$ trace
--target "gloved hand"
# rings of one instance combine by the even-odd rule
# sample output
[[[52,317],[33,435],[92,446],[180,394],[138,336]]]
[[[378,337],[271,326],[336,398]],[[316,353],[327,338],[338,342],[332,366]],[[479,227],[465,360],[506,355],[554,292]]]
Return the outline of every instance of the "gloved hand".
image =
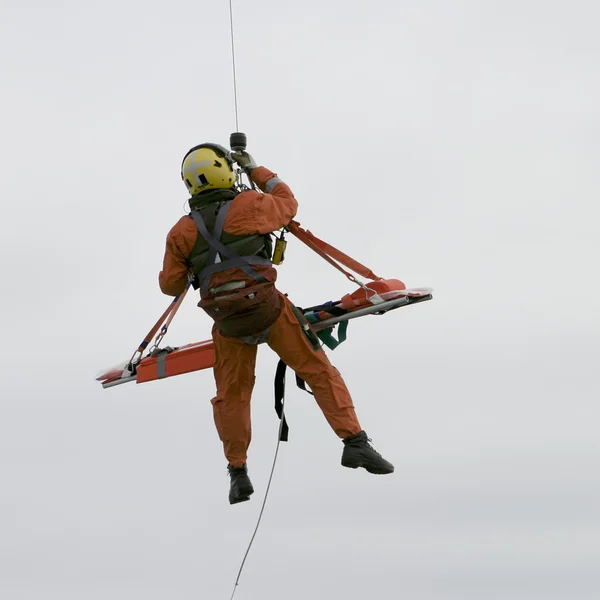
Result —
[[[257,165],[252,156],[246,151],[240,152],[232,152],[231,157],[245,172],[249,174]]]

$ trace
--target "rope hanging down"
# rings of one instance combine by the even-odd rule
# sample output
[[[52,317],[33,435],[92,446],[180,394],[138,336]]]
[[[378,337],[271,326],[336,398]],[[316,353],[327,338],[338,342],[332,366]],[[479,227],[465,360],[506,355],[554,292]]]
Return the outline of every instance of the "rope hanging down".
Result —
[[[274,456],[271,470],[263,501],[256,525],[238,572],[230,600],[234,598],[247,557],[251,548],[259,527],[265,507],[272,480],[273,477],[282,435],[281,436],[285,421],[284,412],[284,397],[282,397],[281,412],[281,419],[278,434],[278,439]]]
[[[235,582],[231,597],[231,600],[234,598],[246,560],[252,546],[259,527],[266,504],[274,472],[281,440],[281,431],[285,420],[282,418],[278,433],[278,439],[272,466],[268,482],[263,501],[256,525],[248,546],[241,563]],[[235,44],[232,0],[229,0],[230,25],[232,60],[233,82],[234,99],[235,117],[236,131],[239,131],[238,103],[237,96],[237,83],[235,53]],[[282,400],[282,416],[283,417],[283,398]]]
[[[351,274],[343,269],[338,262],[362,276],[371,278],[375,280],[381,279],[366,267],[315,236],[309,231],[302,229],[297,222],[292,222],[289,227],[289,231],[301,240],[333,266],[345,274],[348,279],[362,287],[365,286]],[[230,600],[234,598],[245,563],[259,528],[265,507],[274,473],[280,445],[282,438],[287,440],[287,425],[284,412],[285,364],[281,362],[278,368],[278,373],[281,369],[281,377],[276,378],[276,386],[283,384],[283,389],[279,390],[279,397],[276,388],[276,396],[281,398],[278,412],[280,417],[280,423],[276,448],[271,470],[264,497],[255,528],[241,563],[234,585]],[[234,24],[232,0],[229,0],[230,28],[235,116],[236,131],[239,131],[239,126],[235,48]],[[245,136],[241,134],[234,134],[243,136],[245,149]],[[286,436],[281,435],[286,429]]]

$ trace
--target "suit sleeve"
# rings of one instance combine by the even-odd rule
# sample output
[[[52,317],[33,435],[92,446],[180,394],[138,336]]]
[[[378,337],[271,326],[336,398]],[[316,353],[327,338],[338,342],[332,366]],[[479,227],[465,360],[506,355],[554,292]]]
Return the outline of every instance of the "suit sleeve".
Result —
[[[172,296],[178,296],[185,290],[188,280],[188,275],[189,267],[185,256],[178,243],[178,235],[174,228],[169,233],[167,237],[162,271],[159,274],[159,285],[162,292],[167,295]]]
[[[226,220],[225,227],[227,232],[234,235],[267,234],[286,226],[296,215],[298,204],[290,188],[277,175],[263,166],[255,168],[252,172],[252,179],[263,193],[252,190],[240,194],[232,206]]]

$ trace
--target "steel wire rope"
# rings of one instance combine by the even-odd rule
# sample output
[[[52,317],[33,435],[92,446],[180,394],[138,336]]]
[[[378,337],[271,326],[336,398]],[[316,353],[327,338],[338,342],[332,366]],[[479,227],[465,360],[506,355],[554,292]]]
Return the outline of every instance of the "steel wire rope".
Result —
[[[230,600],[234,598],[244,566],[257,533],[262,519],[274,473],[281,440],[281,434],[284,423],[284,405],[285,399],[283,396],[282,401],[282,411],[280,425],[278,431],[278,439],[270,473],[262,504],[254,530],[237,574]],[[235,46],[234,25],[232,0],[229,0],[230,29],[232,61],[234,102],[236,131],[239,131],[238,103],[237,92],[236,59],[235,61]]]
[[[232,594],[231,595],[230,600],[234,598],[245,563],[257,533],[263,515],[275,468],[281,441],[281,433],[285,422],[284,417],[284,413],[285,393],[282,399],[282,410],[280,424],[278,431],[278,439],[271,469],[264,497],[255,528],[245,553],[237,575]]]
[[[232,59],[233,77],[234,105],[235,111],[235,115],[236,131],[239,131],[238,109],[237,90],[236,64],[235,55],[235,46],[233,12],[232,0],[229,0],[230,27]]]

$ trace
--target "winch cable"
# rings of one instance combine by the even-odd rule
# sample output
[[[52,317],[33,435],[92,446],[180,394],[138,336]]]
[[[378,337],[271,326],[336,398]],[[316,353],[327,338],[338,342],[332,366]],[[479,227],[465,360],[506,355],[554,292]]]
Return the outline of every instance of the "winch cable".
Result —
[[[239,131],[238,107],[237,92],[236,64],[235,55],[235,40],[234,35],[233,12],[232,0],[229,0],[230,28],[232,61],[233,77],[234,106],[235,110],[235,122],[236,126],[235,131]]]
[[[245,563],[259,528],[266,504],[274,472],[280,446],[282,429],[285,423],[283,416],[284,399],[282,396],[282,414],[277,439],[277,443],[270,473],[262,504],[255,528],[243,558],[236,578],[230,600],[234,598]],[[235,114],[236,131],[239,131],[239,129],[236,68],[235,53],[235,43],[233,19],[233,11],[232,0],[229,0],[230,26],[233,79],[234,100]]]
[[[230,600],[234,598],[245,563],[248,555],[251,548],[259,527],[265,507],[275,468],[276,463],[281,440],[281,432],[285,422],[283,417],[284,397],[282,397],[282,417],[280,423],[277,440],[277,444],[268,482],[261,508],[255,528],[245,553],[238,572]]]

